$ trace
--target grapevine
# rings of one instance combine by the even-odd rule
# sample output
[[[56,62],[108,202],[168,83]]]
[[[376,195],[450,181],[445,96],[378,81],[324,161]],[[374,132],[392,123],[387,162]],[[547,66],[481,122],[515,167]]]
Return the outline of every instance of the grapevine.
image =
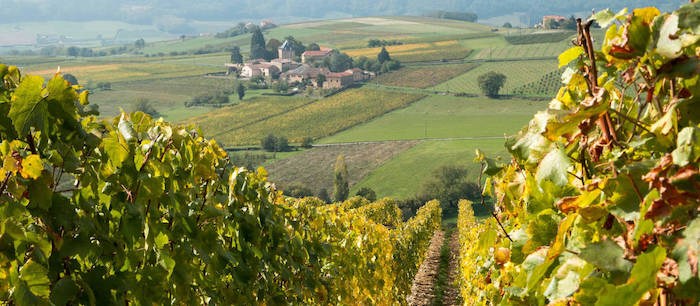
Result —
[[[396,205],[391,200],[372,205],[359,197],[337,205],[325,205],[318,199],[288,199],[267,180],[265,169],[251,171],[231,165],[224,151],[212,140],[204,139],[195,126],[177,126],[138,112],[103,121],[98,120],[89,105],[88,92],[67,82],[58,73],[46,83],[42,77],[22,75],[16,67],[0,65],[0,271],[0,302],[14,305],[211,304],[402,304],[434,230],[440,226],[441,211],[438,202],[430,202],[407,222],[399,222]],[[383,216],[385,210],[393,229],[371,221],[372,216]],[[378,214],[371,213],[362,206],[381,208]]]
[[[700,45],[699,2],[690,2],[672,13],[661,13],[655,8],[634,9],[633,13],[601,11],[585,22],[579,19],[576,45],[559,56],[560,67],[569,66],[563,74],[565,85],[551,102],[548,110],[537,113],[528,126],[505,142],[511,157],[509,164],[477,154],[486,178],[482,194],[495,197],[497,214],[511,240],[507,239],[493,218],[481,223],[475,221],[466,202],[460,204],[459,226],[461,241],[461,290],[464,300],[480,304],[635,305],[695,305],[700,299],[700,281],[697,262],[700,237],[700,171],[700,126],[699,99]],[[593,21],[608,29],[601,50],[595,50],[590,32]]]

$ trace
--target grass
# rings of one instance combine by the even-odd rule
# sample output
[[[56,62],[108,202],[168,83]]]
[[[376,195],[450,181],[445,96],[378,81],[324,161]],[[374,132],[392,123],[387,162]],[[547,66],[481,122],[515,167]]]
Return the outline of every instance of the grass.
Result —
[[[460,92],[476,94],[480,92],[477,80],[478,76],[491,71],[502,73],[507,76],[505,84],[499,93],[504,94],[511,94],[514,89],[539,78],[557,69],[557,61],[553,59],[551,60],[535,60],[523,61],[501,62],[491,62],[485,63],[459,76],[448,81],[431,88],[439,91]]]
[[[185,108],[183,103],[200,94],[211,93],[233,87],[233,80],[207,78],[200,76],[191,76],[182,78],[160,79],[117,83],[113,83],[111,91],[93,91],[90,95],[91,103],[99,105],[101,115],[110,117],[118,114],[120,106],[126,110],[139,98],[146,98],[168,120],[174,122],[183,120],[211,110],[210,108]]]
[[[469,171],[469,177],[475,182],[480,166],[472,162],[475,155],[475,149],[479,148],[491,157],[498,155],[505,156],[504,139],[486,139],[483,140],[424,141],[412,148],[393,158],[376,169],[351,188],[351,194],[355,193],[362,187],[372,188],[376,193],[378,198],[389,197],[400,199],[416,195],[421,189],[422,184],[429,179],[433,171],[443,165],[449,164],[466,166]]]
[[[397,71],[383,74],[378,77],[376,81],[383,85],[404,87],[425,88],[437,85],[463,73],[477,66],[477,64],[463,64],[461,65],[438,65],[426,67],[405,67]]]
[[[322,139],[320,143],[327,143],[413,139],[491,136],[501,136],[514,133],[527,123],[536,111],[546,108],[548,103],[517,99],[507,99],[501,100],[478,97],[474,98],[447,96],[433,96],[422,99],[408,107],[387,114],[332,136]]]
[[[224,115],[236,113],[235,109],[219,110],[209,114],[203,115],[201,119],[192,120],[193,122],[211,124],[211,126],[203,128],[205,135],[213,137],[220,143],[227,146],[258,144],[261,138],[271,133],[276,135],[288,137],[289,141],[298,143],[306,136],[316,139],[328,136],[393,110],[404,107],[424,96],[420,94],[355,88],[346,90],[330,97],[321,99],[287,111],[280,111],[273,105],[266,105],[264,109],[257,109],[255,112],[272,113],[263,120],[248,123],[244,126],[236,124],[230,129],[225,128],[227,122],[235,121],[230,116]],[[261,119],[260,115],[251,116],[247,117]]]
[[[270,175],[270,181],[274,182],[284,188],[296,183],[309,187],[316,195],[321,189],[325,189],[331,195],[333,191],[333,173],[336,160],[339,155],[343,155],[348,170],[350,186],[354,185],[374,169],[393,157],[416,145],[417,141],[398,142],[375,144],[364,144],[322,147],[318,147],[288,156],[284,159],[266,162],[265,167]]]

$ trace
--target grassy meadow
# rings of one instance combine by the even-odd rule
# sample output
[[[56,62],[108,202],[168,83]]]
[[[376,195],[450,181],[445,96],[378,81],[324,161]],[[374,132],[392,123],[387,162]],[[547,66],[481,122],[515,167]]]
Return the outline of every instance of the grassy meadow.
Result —
[[[321,143],[398,140],[441,138],[477,137],[501,137],[505,134],[509,135],[518,131],[522,126],[526,125],[534,113],[547,107],[547,102],[525,100],[519,99],[491,99],[480,97],[475,98],[432,95],[417,102],[408,107],[392,112],[329,137],[322,139]]]

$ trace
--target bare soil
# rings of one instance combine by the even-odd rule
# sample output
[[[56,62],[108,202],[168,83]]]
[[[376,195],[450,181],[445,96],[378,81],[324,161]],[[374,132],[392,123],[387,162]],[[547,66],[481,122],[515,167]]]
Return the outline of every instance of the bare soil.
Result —
[[[437,281],[437,277],[440,264],[440,257],[441,249],[444,243],[444,232],[441,230],[437,230],[434,234],[432,238],[425,258],[415,277],[412,285],[411,292],[407,299],[408,304],[417,306],[432,305],[435,295],[434,288]]]

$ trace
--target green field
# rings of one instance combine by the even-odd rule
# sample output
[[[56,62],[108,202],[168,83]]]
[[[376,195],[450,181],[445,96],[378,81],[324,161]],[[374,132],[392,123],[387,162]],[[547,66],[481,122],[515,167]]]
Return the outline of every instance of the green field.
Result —
[[[464,140],[442,141],[424,141],[412,148],[407,150],[380,166],[351,188],[351,194],[356,193],[361,187],[368,187],[374,190],[378,197],[389,197],[400,199],[412,196],[418,193],[423,182],[428,179],[433,171],[443,165],[465,165],[469,171],[468,177],[475,181],[479,170],[479,165],[472,162],[475,155],[475,149],[479,148],[489,156],[505,156],[504,139],[490,139],[488,140]]]
[[[173,122],[182,120],[192,116],[213,110],[209,108],[185,108],[183,103],[200,94],[210,93],[233,87],[232,80],[206,78],[201,76],[190,76],[192,77],[157,79],[132,82],[117,82],[112,84],[112,90],[91,92],[90,99],[91,103],[99,105],[102,117],[109,117],[117,115],[120,107],[126,110],[130,109],[131,104],[140,98],[148,99],[154,107],[158,111],[168,120]]]
[[[458,92],[477,94],[480,93],[477,80],[478,76],[491,71],[502,73],[507,77],[504,87],[500,91],[501,94],[511,94],[513,89],[540,78],[544,75],[557,69],[557,61],[554,59],[550,60],[531,60],[523,61],[491,62],[485,63],[459,76],[448,81],[431,88],[439,91]]]
[[[446,96],[430,96],[405,108],[392,112],[350,129],[321,140],[320,143],[332,143],[366,141],[401,140],[412,139],[498,136],[515,133],[528,122],[534,113],[547,107],[547,102],[539,102],[519,99],[499,100],[484,98],[473,98]]]

